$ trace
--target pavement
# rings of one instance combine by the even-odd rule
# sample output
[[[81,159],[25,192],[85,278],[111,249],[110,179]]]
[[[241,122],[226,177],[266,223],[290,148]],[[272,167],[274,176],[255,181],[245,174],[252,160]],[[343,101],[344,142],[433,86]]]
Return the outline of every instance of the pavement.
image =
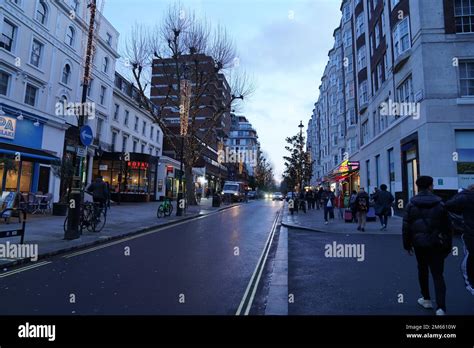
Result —
[[[227,206],[223,205],[219,208],[212,207],[212,198],[203,198],[199,206],[189,206],[184,216],[176,217],[176,202],[172,202],[174,206],[173,213],[170,217],[162,218],[157,218],[156,212],[158,207],[162,202],[136,203],[124,203],[120,205],[114,205],[107,211],[107,221],[103,230],[98,233],[84,231],[80,238],[73,240],[64,240],[64,223],[65,217],[48,215],[28,215],[24,243],[38,246],[39,257],[42,258],[86,247],[103,243],[119,238],[148,231],[161,226],[177,223],[183,220],[195,218],[204,215],[223,209],[230,209],[232,205]],[[0,259],[0,266],[6,268],[31,261],[28,259]],[[20,237],[0,238],[0,244],[12,243],[19,243]],[[4,228],[5,224],[1,223],[0,228]]]
[[[343,234],[339,233],[314,233],[313,231],[289,228],[288,237],[288,292],[293,301],[289,303],[289,315],[434,315],[434,311],[421,308],[417,303],[417,299],[421,297],[418,284],[416,260],[414,256],[410,256],[403,250],[401,237],[393,234],[384,236],[358,233]],[[465,288],[460,268],[463,257],[462,243],[458,235],[453,240],[457,251],[446,259],[444,272],[447,288],[446,302],[448,315],[474,315],[474,298]],[[327,253],[335,247],[359,246],[360,254],[351,253]],[[432,299],[434,299],[434,287],[430,278]]]
[[[250,314],[255,313],[252,303],[263,303],[261,297],[266,295],[254,291],[249,287],[253,280],[260,278],[257,266],[273,230],[275,219],[282,206],[281,202],[253,201],[247,204],[239,204],[224,210],[212,212],[191,220],[183,221],[147,232],[81,251],[56,255],[36,264],[34,268],[23,266],[7,272],[0,272],[0,315],[199,315],[235,315],[242,304],[250,310]],[[137,208],[128,213],[146,215]]]
[[[300,211],[291,215],[288,208],[288,204],[285,202],[284,214],[282,222],[282,225],[288,228],[296,229],[300,229],[318,232],[349,234],[358,234],[365,235],[369,234],[384,235],[401,235],[402,231],[402,218],[398,216],[389,217],[387,229],[383,231],[380,230],[381,226],[379,219],[372,222],[367,222],[365,233],[357,230],[358,225],[355,223],[347,223],[342,219],[339,218],[337,211],[335,211],[335,219],[330,219],[328,225],[325,225],[323,209],[317,210],[307,210],[307,213]]]

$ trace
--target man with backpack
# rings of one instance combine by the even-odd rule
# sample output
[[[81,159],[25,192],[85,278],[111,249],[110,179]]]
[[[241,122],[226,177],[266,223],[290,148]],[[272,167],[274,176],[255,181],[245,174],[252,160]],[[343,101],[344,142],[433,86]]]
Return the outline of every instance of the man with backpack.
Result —
[[[465,257],[461,265],[462,272],[465,282],[467,290],[474,296],[474,185],[470,185],[466,190],[463,190],[457,194],[450,200],[446,204],[446,209],[450,212],[462,215],[463,224],[462,225],[462,239],[464,243],[464,247]]]
[[[429,283],[429,276],[430,270],[432,275],[435,287],[436,301],[437,306],[436,315],[445,315],[446,311],[446,305],[445,301],[446,293],[446,287],[443,274],[445,258],[448,256],[452,248],[452,237],[450,232],[448,214],[441,198],[432,193],[433,187],[433,178],[429,176],[420,176],[416,182],[419,192],[416,196],[412,198],[406,208],[405,215],[403,219],[403,244],[404,248],[411,256],[415,252],[418,265],[418,276],[422,297],[418,299],[418,304],[427,309],[434,308],[430,298]]]
[[[355,206],[358,223],[358,227],[357,230],[360,231],[365,232],[365,230],[367,215],[369,207],[369,202],[370,198],[368,194],[363,187],[360,187],[359,192],[356,197],[355,202]]]

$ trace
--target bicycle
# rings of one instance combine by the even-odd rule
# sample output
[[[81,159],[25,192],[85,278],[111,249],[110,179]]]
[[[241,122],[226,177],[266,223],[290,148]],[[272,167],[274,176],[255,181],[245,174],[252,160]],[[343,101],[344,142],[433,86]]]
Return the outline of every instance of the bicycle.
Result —
[[[173,207],[169,199],[167,197],[162,204],[160,204],[157,210],[157,216],[158,218],[167,217],[171,215],[173,211]]]
[[[102,207],[100,203],[86,202],[81,205],[80,210],[80,217],[79,226],[81,234],[84,229],[86,229],[90,232],[100,233],[105,226],[106,222],[107,211],[107,207]],[[66,233],[68,226],[68,217],[66,217],[63,227]]]

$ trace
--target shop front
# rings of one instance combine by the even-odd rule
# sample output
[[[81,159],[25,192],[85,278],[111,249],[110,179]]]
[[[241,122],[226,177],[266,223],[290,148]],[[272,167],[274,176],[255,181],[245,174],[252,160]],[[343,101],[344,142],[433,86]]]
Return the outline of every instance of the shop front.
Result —
[[[43,150],[43,133],[45,129],[44,120],[40,118],[35,118],[30,114],[14,108],[3,105],[0,112],[0,193],[3,191],[12,191],[26,193],[34,193],[43,194],[54,193],[54,176],[51,169],[51,164],[54,164],[58,159],[55,154],[60,151],[51,151]]]
[[[345,160],[332,172],[328,180],[332,189],[336,191],[342,191],[344,194],[349,193],[353,190],[359,191],[360,183],[359,171],[360,169],[360,162],[356,161],[351,161]]]
[[[110,185],[111,199],[116,202],[144,202],[153,201],[158,199],[157,175],[158,163],[158,158],[147,154],[137,153],[129,153],[127,157],[124,154],[115,152],[105,152],[94,157],[93,168],[93,177],[102,176],[104,181]]]

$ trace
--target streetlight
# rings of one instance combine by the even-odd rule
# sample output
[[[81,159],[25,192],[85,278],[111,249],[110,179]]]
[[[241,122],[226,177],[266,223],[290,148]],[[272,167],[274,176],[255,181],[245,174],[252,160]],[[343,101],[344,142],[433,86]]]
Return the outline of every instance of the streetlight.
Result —
[[[303,188],[303,135],[302,133],[304,126],[301,120],[300,123],[298,127],[300,128],[300,162],[301,160],[300,167],[301,172],[300,181],[300,192]]]

